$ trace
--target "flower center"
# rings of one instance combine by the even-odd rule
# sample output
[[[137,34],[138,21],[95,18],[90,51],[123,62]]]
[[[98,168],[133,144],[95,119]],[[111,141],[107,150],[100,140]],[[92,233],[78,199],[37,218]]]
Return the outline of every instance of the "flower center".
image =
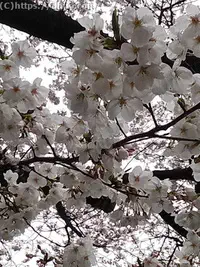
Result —
[[[92,36],[95,36],[97,33],[96,29],[94,27],[88,31],[88,34]]]
[[[197,36],[195,39],[196,42],[199,43],[200,43],[200,36]]]
[[[31,95],[37,95],[37,88],[33,88],[35,89],[32,89],[31,93],[33,94]]]
[[[197,25],[199,23],[199,19],[196,15],[195,17],[190,17],[191,19],[192,24]]]
[[[139,20],[137,17],[133,22],[133,23],[135,27],[136,28],[141,26],[142,24],[142,20]]]
[[[83,101],[85,97],[83,93],[81,93],[77,95],[77,100],[79,100]]]
[[[18,57],[21,58],[24,56],[24,52],[23,51],[19,51],[17,54]]]
[[[77,77],[80,73],[80,69],[77,65],[77,68],[73,69],[72,74],[76,75]]]
[[[115,85],[113,81],[109,81],[110,90],[111,89],[114,87],[115,87]]]
[[[119,100],[120,107],[122,107],[126,105],[128,103],[126,101],[122,96]]]
[[[6,71],[10,71],[11,69],[11,65],[5,65],[4,68]]]
[[[137,54],[139,52],[140,48],[133,46],[132,49],[134,54]]]
[[[13,91],[16,93],[20,91],[20,88],[16,86],[17,87],[13,87]]]
[[[96,53],[96,51],[92,49],[88,50],[90,49],[86,50],[88,55],[90,56],[88,57],[90,57]]]
[[[135,182],[139,182],[140,181],[140,177],[139,176],[135,176]]]
[[[133,89],[135,85],[134,82],[130,82],[130,85],[132,89]]]
[[[139,74],[144,75],[148,74],[147,73],[147,68],[143,67],[141,67],[139,73]]]
[[[99,79],[104,77],[102,73],[101,72],[97,72],[93,74],[96,76],[96,81]]]

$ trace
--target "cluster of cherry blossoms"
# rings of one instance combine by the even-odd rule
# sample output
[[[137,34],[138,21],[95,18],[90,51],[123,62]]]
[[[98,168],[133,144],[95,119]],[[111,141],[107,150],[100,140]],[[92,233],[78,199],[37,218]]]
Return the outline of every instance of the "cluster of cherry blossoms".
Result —
[[[167,34],[162,26],[157,26],[151,12],[146,8],[135,9],[131,8],[126,8],[122,17],[121,34],[125,41],[119,49],[109,50],[106,44],[106,37],[100,34],[103,29],[103,20],[96,14],[93,19],[85,18],[79,19],[79,23],[86,28],[85,32],[76,33],[72,41],[74,45],[71,63],[67,61],[62,64],[62,69],[68,76],[68,82],[66,86],[66,95],[71,111],[81,117],[87,124],[93,136],[92,140],[87,146],[88,155],[84,159],[91,157],[95,162],[103,149],[107,150],[111,144],[109,139],[121,140],[121,135],[112,129],[116,119],[122,123],[122,128],[127,129],[129,121],[132,121],[136,113],[143,110],[144,104],[148,103],[158,95],[166,101],[173,103],[175,115],[179,115],[184,111],[174,104],[178,97],[190,94],[191,98],[191,104],[198,104],[200,91],[199,74],[194,74],[188,69],[179,65],[185,59],[187,50],[193,51],[193,55],[199,57],[198,50],[200,46],[199,17],[200,11],[198,7],[191,5],[186,10],[187,14],[180,17],[171,29],[168,38],[173,38],[172,42],[167,42]],[[190,211],[187,209],[178,214],[174,213],[173,200],[177,197],[173,196],[170,182],[160,180],[151,173],[142,171],[141,167],[136,167],[129,175],[129,186],[137,192],[144,192],[148,195],[147,199],[136,200],[137,196],[132,198],[133,202],[140,201],[140,205],[148,212],[159,213],[163,210],[174,215],[177,223],[184,227],[195,231],[199,229],[198,223],[200,216],[198,209],[198,196],[194,193],[193,198],[189,200]],[[171,155],[178,155],[187,160],[193,155],[199,155],[199,110],[177,122],[170,132],[170,136],[182,138],[164,153]],[[109,160],[109,164],[103,166],[108,169],[116,164],[116,160],[120,161],[126,159],[129,155],[123,146],[118,152],[118,156]],[[121,220],[122,226],[128,222],[122,223],[123,212],[121,208],[113,213],[112,219]],[[172,67],[162,62],[164,53],[175,62]],[[195,180],[198,181],[198,169],[197,164],[191,164]],[[187,249],[183,248],[184,253],[184,264],[189,263],[190,254]],[[128,217],[129,224],[135,224],[135,215],[132,219]],[[104,164],[103,157],[107,159],[112,156],[106,153],[101,157]],[[92,149],[96,145],[101,147],[95,149],[96,155]],[[102,127],[107,134],[103,136]],[[185,111],[189,107],[184,103]],[[193,252],[193,257],[200,256]],[[91,122],[93,117],[95,124]],[[104,117],[103,125],[101,122]]]
[[[12,44],[12,55],[3,57],[0,61],[1,94],[0,117],[0,136],[11,152],[16,146],[19,151],[18,156],[5,158],[12,167],[3,174],[6,185],[0,187],[1,198],[0,210],[6,209],[6,216],[1,216],[0,223],[1,238],[8,240],[23,232],[27,226],[40,212],[64,200],[67,208],[85,206],[87,196],[98,198],[106,196],[118,205],[111,215],[111,220],[121,224],[135,226],[153,213],[158,214],[163,210],[174,216],[176,223],[188,230],[187,240],[178,256],[182,266],[190,266],[191,258],[200,257],[199,252],[200,243],[198,234],[200,215],[200,200],[194,191],[187,190],[184,199],[188,203],[183,210],[177,214],[174,203],[178,198],[169,179],[162,181],[150,171],[143,171],[139,165],[129,173],[127,183],[123,184],[123,178],[127,173],[123,171],[122,162],[129,157],[130,144],[126,144],[126,138],[130,133],[130,123],[138,112],[142,112],[144,105],[149,103],[158,95],[173,108],[175,116],[179,116],[191,106],[199,103],[200,87],[200,74],[194,74],[188,69],[180,65],[185,58],[188,50],[196,57],[200,56],[200,9],[190,4],[183,16],[178,19],[168,35],[162,27],[157,25],[151,12],[146,8],[126,8],[123,14],[120,32],[122,36],[115,48],[109,47],[108,38],[102,33],[104,22],[97,13],[92,19],[86,17],[79,19],[79,23],[87,30],[75,34],[71,41],[74,45],[71,61],[65,61],[60,65],[68,77],[65,86],[65,93],[71,113],[70,117],[52,114],[45,106],[48,96],[48,89],[41,85],[42,79],[36,78],[32,84],[19,78],[21,67],[31,67],[37,51],[30,47],[27,41],[22,41]],[[172,125],[168,134],[177,139],[165,152],[166,155],[178,155],[185,160],[199,155],[200,139],[199,110],[195,111]],[[64,266],[82,266],[89,267],[95,264],[91,239],[85,238],[77,244],[70,244],[64,251]],[[191,165],[195,181],[199,182],[200,162],[194,160]],[[163,266],[154,258],[150,257],[144,261],[144,266]],[[128,205],[137,212],[125,216],[122,205]],[[176,102],[186,95],[190,95],[190,102],[177,106]],[[174,60],[172,68],[161,59],[166,54],[169,59]],[[24,181],[19,175],[19,165],[28,176]],[[117,145],[124,138],[124,145]],[[62,157],[58,155],[58,151],[62,151]],[[48,193],[43,189],[48,187]]]

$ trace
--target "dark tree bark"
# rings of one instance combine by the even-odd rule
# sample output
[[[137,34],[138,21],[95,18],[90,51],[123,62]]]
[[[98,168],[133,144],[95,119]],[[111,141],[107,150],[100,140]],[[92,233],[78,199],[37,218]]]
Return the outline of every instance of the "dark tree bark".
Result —
[[[75,33],[85,30],[79,23],[68,16],[66,16],[62,10],[56,12],[53,8],[48,8],[42,5],[38,5],[30,0],[1,0],[0,5],[0,23],[4,24],[11,27],[47,41],[58,44],[70,49],[74,46],[71,44],[70,39]],[[187,56],[186,61],[182,63],[183,66],[189,69],[194,73],[200,73],[200,59],[193,56]],[[169,66],[173,66],[173,61],[169,60],[165,55],[162,59],[164,63],[168,64]]]
[[[192,169],[189,167],[184,169],[179,168],[171,170],[155,170],[153,171],[153,175],[157,177],[161,180],[170,179],[171,181],[174,180],[182,180],[191,181],[195,181],[192,173],[193,173]]]
[[[29,34],[47,41],[61,45],[67,48],[72,48],[72,44],[69,39],[76,33],[85,30],[78,22],[67,16],[61,11],[56,11],[50,8],[47,8],[41,5],[37,5],[30,0],[17,0],[19,1],[11,0],[1,0],[0,5],[0,23],[7,25],[21,31],[25,32]]]
[[[153,172],[153,176],[155,176],[161,180],[170,179],[168,180],[175,181],[181,180],[190,181],[195,181],[193,175],[192,169],[190,167],[182,169],[180,168],[169,170],[154,170]],[[127,174],[126,172],[123,177],[123,183],[126,184],[130,181],[128,179],[129,175],[128,172]]]
[[[166,224],[170,225],[177,233],[186,238],[188,231],[181,226],[179,226],[179,225],[175,223],[174,218],[175,220],[174,216],[171,216],[170,214],[163,210],[163,212],[162,210],[159,214]]]

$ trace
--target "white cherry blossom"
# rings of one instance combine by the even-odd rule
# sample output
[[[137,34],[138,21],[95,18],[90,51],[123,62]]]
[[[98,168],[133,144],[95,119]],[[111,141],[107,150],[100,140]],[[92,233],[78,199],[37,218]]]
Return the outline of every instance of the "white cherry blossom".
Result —
[[[88,31],[88,35],[90,35],[94,37],[94,36],[102,30],[103,30],[104,22],[102,18],[101,18],[99,14],[95,14],[94,16],[93,14],[93,18],[90,18],[86,16],[78,19],[78,22]]]
[[[19,76],[19,70],[15,63],[13,61],[9,60],[5,60],[7,59],[3,60],[0,60],[0,77],[5,81]]]
[[[3,94],[3,97],[11,107],[15,107],[23,98],[26,94],[26,89],[27,91],[30,85],[29,82],[23,81],[19,78],[13,78],[3,83],[3,89],[5,90]]]
[[[4,179],[10,184],[8,185],[16,185],[18,177],[18,174],[16,172],[12,172],[12,170],[8,170],[4,175]]]
[[[170,134],[173,136],[188,138],[193,139],[197,139],[198,137],[197,126],[189,122],[184,122],[186,121],[182,120],[181,121],[177,123],[173,129],[171,130]]]
[[[129,175],[129,184],[133,187],[137,189],[142,188],[144,188],[144,186],[152,176],[152,173],[148,171],[143,171],[141,167],[139,166],[138,166],[134,168]]]
[[[174,68],[174,72],[172,72],[172,79],[171,83],[172,91],[181,94],[183,94],[187,92],[194,81],[191,71],[183,67],[179,67],[175,69]]]
[[[200,182],[200,162],[196,162],[198,163],[193,163],[189,166],[192,168],[195,181]]]
[[[37,173],[33,171],[31,171],[27,180],[27,183],[34,187],[34,188],[39,189],[37,188],[43,187],[47,184],[47,180],[43,177]]]
[[[28,41],[26,39],[25,41],[21,41],[13,43],[12,46],[12,58],[16,63],[16,64],[20,65],[24,67],[29,67],[33,64],[33,60],[36,56],[37,54],[35,49],[29,45]]]
[[[144,65],[128,66],[127,71],[127,75],[128,77],[132,77],[135,87],[140,91],[143,90],[148,89],[153,85],[154,79],[161,79],[163,78],[163,74],[161,73],[161,69],[158,65],[152,64],[150,65]]]
[[[20,233],[24,233],[26,226],[24,218],[30,223],[42,211],[62,201],[67,209],[85,208],[87,196],[98,198],[105,196],[118,205],[112,216],[112,221],[129,228],[144,223],[152,214],[160,214],[163,210],[175,217],[175,223],[189,231],[182,249],[174,256],[179,258],[180,266],[190,266],[194,257],[199,257],[200,242],[198,237],[200,214],[200,200],[196,192],[200,176],[199,155],[200,147],[199,140],[200,126],[199,119],[200,113],[197,106],[194,113],[189,109],[200,102],[200,83],[199,74],[194,74],[187,68],[181,65],[186,58],[200,56],[200,8],[190,5],[186,10],[186,14],[181,17],[170,30],[166,39],[166,33],[162,26],[156,26],[152,13],[146,8],[125,8],[120,29],[122,36],[120,44],[112,37],[107,38],[102,32],[104,22],[97,13],[93,18],[85,17],[77,20],[86,30],[75,34],[70,40],[74,45],[72,52],[72,62],[68,61],[61,62],[62,76],[65,94],[64,100],[70,110],[68,113],[52,114],[45,105],[48,100],[48,89],[42,86],[42,78],[36,78],[32,84],[20,79],[19,67],[30,67],[37,52],[25,40],[12,44],[12,54],[0,60],[0,76],[1,80],[0,101],[0,145],[5,154],[1,153],[1,164],[9,167],[3,173],[4,180],[9,184],[1,187],[0,209],[7,212],[0,220],[1,238],[10,240]],[[185,160],[184,165],[191,168],[194,180],[187,189],[184,183],[180,184],[153,176],[153,171],[143,171],[140,165],[132,169],[123,168],[124,160],[128,160],[130,156],[137,157],[140,146],[136,144],[140,138],[155,138],[154,133],[160,132],[164,128],[170,136],[161,136],[178,140],[167,140],[168,147],[162,156],[178,156]],[[74,266],[90,267],[96,264],[91,240],[87,237],[68,245],[64,250],[63,267]],[[148,121],[143,125],[142,116],[145,116],[142,105],[157,102],[160,97],[170,112],[170,117],[176,118],[173,122],[165,125],[163,121]],[[152,254],[142,262],[145,267],[162,266],[156,256]],[[45,196],[42,188],[48,186],[48,192]],[[179,138],[195,139],[181,142]],[[180,100],[184,102],[184,108],[180,108]],[[138,132],[137,125],[138,121],[142,123]],[[21,171],[29,173],[21,177]],[[176,200],[185,204],[178,206]],[[126,174],[129,181],[123,181]],[[192,164],[187,163],[192,159]]]
[[[120,114],[123,119],[128,122],[132,120],[133,120],[135,113],[138,110],[142,110],[143,108],[142,101],[137,98],[129,98],[121,96],[117,99],[114,99],[110,101],[107,108],[108,112],[108,115],[111,120],[113,120]]]
[[[142,46],[146,44],[152,36],[153,30],[154,30],[155,22],[151,12],[146,8],[140,8],[140,9],[136,11],[136,9],[128,7],[127,9],[126,7],[123,17],[123,23],[121,29],[122,36],[127,39],[131,39],[133,43],[137,46]]]
[[[192,230],[196,230],[199,229],[199,223],[200,215],[199,211],[192,211],[188,212],[181,212],[175,216],[175,222],[181,226],[183,226]]]

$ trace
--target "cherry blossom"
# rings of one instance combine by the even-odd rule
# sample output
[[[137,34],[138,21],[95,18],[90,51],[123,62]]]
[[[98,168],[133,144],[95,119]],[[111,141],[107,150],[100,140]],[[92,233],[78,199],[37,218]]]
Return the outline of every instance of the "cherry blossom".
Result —
[[[40,187],[44,187],[47,183],[46,179],[40,175],[32,171],[31,171],[27,180],[28,184],[29,184],[35,188],[38,189]]]
[[[36,169],[39,173],[45,177],[47,177],[51,179],[55,179],[57,176],[57,167],[54,165],[50,163],[46,163],[42,164],[40,167],[36,168]]]
[[[1,60],[0,63],[0,77],[5,81],[19,76],[19,70],[15,63],[13,61],[9,60],[4,59],[6,60]]]
[[[140,166],[136,166],[138,167],[135,167],[132,171],[129,176],[129,182],[131,186],[138,189],[140,188],[144,188],[144,186],[147,182],[152,177],[152,173],[147,171],[143,171],[141,167]]]
[[[174,68],[174,72],[172,72],[172,91],[178,93],[183,94],[187,92],[187,91],[193,83],[194,81],[191,71],[183,67],[179,67],[175,69]]]
[[[141,8],[137,11],[133,8],[128,7],[125,11],[123,17],[123,22],[121,30],[122,32],[122,36],[127,39],[131,39],[134,43],[137,47],[137,45],[142,46],[146,44],[152,36],[153,30],[154,30],[155,22],[151,12],[146,8]]]
[[[24,81],[19,78],[13,78],[3,83],[3,88],[4,90],[3,97],[11,107],[16,107],[19,102],[22,101],[23,97],[25,97],[27,88],[29,88],[30,84],[26,81]]]
[[[92,17],[94,18],[90,18],[86,16],[78,19],[79,23],[84,27],[85,27],[88,32],[88,35],[91,35],[93,38],[98,32],[98,35],[100,31],[103,30],[104,22],[102,18],[101,18],[99,14],[96,14]]]
[[[21,41],[13,43],[12,46],[12,58],[15,63],[24,67],[29,67],[33,64],[33,60],[36,56],[37,54],[34,48],[30,46],[28,42],[25,40],[26,41]]]
[[[198,161],[197,163],[193,163],[189,166],[192,168],[195,181],[199,182],[200,180],[200,164]]]
[[[199,224],[198,224],[200,216],[200,215],[199,211],[192,211],[188,212],[180,212],[175,218],[176,223],[182,226],[184,226],[192,230],[197,230],[199,228]]]
[[[113,99],[113,100],[109,102],[107,109],[108,109],[108,114],[109,118],[113,120],[116,117],[120,114],[123,119],[128,122],[129,121],[133,120],[134,115],[137,110],[142,110],[143,108],[141,100],[140,100],[137,98],[126,98],[122,96],[121,97],[117,99]]]
[[[151,257],[149,258],[148,258],[144,260],[144,267],[162,267],[163,265],[159,263],[159,261],[155,258]]]
[[[12,184],[16,185],[17,184],[18,174],[14,172],[11,171],[13,170],[9,170],[4,174],[4,178],[10,185],[14,185]]]
[[[0,59],[0,77],[1,81],[0,100],[0,134],[2,145],[1,161],[7,169],[2,171],[5,185],[1,189],[1,208],[7,212],[2,218],[0,227],[2,239],[9,240],[24,232],[27,226],[26,222],[31,223],[41,211],[63,202],[67,209],[84,208],[88,197],[98,198],[106,197],[116,205],[111,215],[112,222],[126,227],[130,226],[135,227],[146,222],[153,215],[157,216],[164,212],[175,219],[175,223],[186,231],[182,249],[175,256],[179,258],[180,266],[191,266],[189,258],[199,257],[200,242],[199,238],[200,202],[199,195],[195,191],[200,180],[199,151],[200,147],[199,140],[200,127],[199,120],[200,81],[198,73],[194,74],[182,63],[188,55],[200,57],[200,9],[191,4],[186,10],[186,14],[177,19],[175,25],[166,33],[162,26],[157,26],[152,14],[147,8],[126,8],[122,16],[122,23],[120,27],[121,43],[113,37],[113,47],[108,45],[106,37],[102,33],[104,25],[103,19],[97,14],[90,18],[86,16],[77,20],[86,30],[75,34],[71,41],[74,46],[72,52],[72,61],[62,61],[61,66],[65,94],[64,101],[69,109],[67,113],[52,114],[52,110],[48,110],[48,88],[42,86],[42,78],[37,78],[31,83],[20,78],[20,67],[31,67],[37,54],[27,41],[20,41],[12,44],[12,55]],[[182,162],[187,171],[192,173],[188,180],[191,188],[180,185],[161,177],[150,169],[143,170],[138,162],[136,167],[124,165],[131,155],[136,157],[141,153],[136,144],[150,140],[166,139],[168,146],[162,157],[178,156],[186,161]],[[73,241],[64,249],[63,266],[94,266],[96,262],[92,242],[88,236]],[[165,107],[171,111],[170,121],[165,124],[162,120],[157,121],[157,116],[154,112],[154,106],[161,97]],[[143,261],[144,266],[163,266],[153,254]],[[142,124],[142,116],[147,122],[143,133],[137,125],[138,120]],[[170,60],[170,65],[162,62]],[[13,155],[8,157],[9,152]]]
[[[163,73],[162,75],[160,67],[154,64],[150,64],[152,65],[146,65],[128,66],[127,69],[127,76],[129,77],[133,77],[133,81],[135,85],[135,86],[139,91],[142,90],[148,89],[153,85],[154,79],[162,79],[163,77]]]

